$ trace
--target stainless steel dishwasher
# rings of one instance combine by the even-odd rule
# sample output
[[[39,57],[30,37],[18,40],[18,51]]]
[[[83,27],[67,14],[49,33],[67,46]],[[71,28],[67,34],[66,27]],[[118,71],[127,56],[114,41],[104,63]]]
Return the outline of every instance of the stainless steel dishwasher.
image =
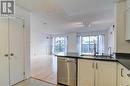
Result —
[[[65,86],[76,86],[77,82],[77,71],[76,73],[77,69],[76,64],[76,59],[72,58],[58,57],[58,65],[57,63],[58,67],[58,71],[57,78],[58,84]]]

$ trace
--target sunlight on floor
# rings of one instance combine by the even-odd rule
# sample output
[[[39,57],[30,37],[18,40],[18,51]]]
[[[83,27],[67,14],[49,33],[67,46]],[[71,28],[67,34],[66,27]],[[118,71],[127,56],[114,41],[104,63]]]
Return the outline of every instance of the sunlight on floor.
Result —
[[[49,82],[47,83],[57,84],[57,60],[55,56],[46,56],[42,57],[33,57],[31,60],[31,69],[32,73],[31,73],[33,78],[38,79],[42,81]]]

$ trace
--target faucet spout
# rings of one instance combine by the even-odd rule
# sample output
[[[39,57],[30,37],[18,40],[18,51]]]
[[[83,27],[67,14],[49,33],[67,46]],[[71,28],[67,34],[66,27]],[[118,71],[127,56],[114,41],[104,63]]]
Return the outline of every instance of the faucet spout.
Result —
[[[112,51],[111,47],[108,47],[109,55],[111,58],[112,56]]]
[[[96,56],[96,43],[94,43],[94,56]]]

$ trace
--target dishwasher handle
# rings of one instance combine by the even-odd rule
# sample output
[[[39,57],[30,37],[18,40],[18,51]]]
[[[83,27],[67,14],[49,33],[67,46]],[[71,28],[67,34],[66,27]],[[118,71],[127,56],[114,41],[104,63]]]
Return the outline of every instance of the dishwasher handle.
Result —
[[[76,61],[72,60],[65,60],[69,63],[76,63]]]
[[[76,63],[76,59],[66,58],[59,58],[58,57],[59,61],[63,61],[68,63],[72,63],[70,62],[75,63]]]

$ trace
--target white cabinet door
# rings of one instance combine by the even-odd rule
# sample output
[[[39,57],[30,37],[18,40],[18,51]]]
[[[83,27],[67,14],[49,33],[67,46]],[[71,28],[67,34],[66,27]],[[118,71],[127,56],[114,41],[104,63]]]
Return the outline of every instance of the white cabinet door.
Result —
[[[89,60],[79,59],[78,62],[78,86],[95,86],[94,83],[94,79],[95,81],[94,77],[95,73],[94,75],[94,61],[93,60]]]
[[[0,86],[9,86],[9,64],[8,57],[9,56],[5,56],[6,53],[8,55],[8,19],[4,18],[0,18]]]
[[[117,71],[116,72],[117,67],[117,63],[115,62],[101,61],[97,61],[96,64],[96,80],[95,78],[96,82],[96,86],[116,86],[116,79],[117,81],[116,77]]]
[[[130,40],[130,7],[128,10],[127,8],[126,15],[126,40]]]
[[[23,80],[24,78],[24,33],[23,22],[22,20],[17,18],[12,18],[14,19],[10,19],[9,23],[10,27],[10,71],[11,85],[13,85]]]
[[[127,74],[130,74],[130,71],[126,68],[126,75],[125,82],[126,80],[125,86],[130,86],[130,78]]]
[[[130,72],[130,71],[122,65],[120,64],[118,64],[118,86],[130,86],[130,80],[129,82],[130,78],[126,75],[129,74]]]
[[[128,86],[130,86],[130,77],[128,77]]]
[[[124,86],[125,84],[125,76],[124,78],[125,72],[125,68],[120,64],[118,64],[118,86]]]

